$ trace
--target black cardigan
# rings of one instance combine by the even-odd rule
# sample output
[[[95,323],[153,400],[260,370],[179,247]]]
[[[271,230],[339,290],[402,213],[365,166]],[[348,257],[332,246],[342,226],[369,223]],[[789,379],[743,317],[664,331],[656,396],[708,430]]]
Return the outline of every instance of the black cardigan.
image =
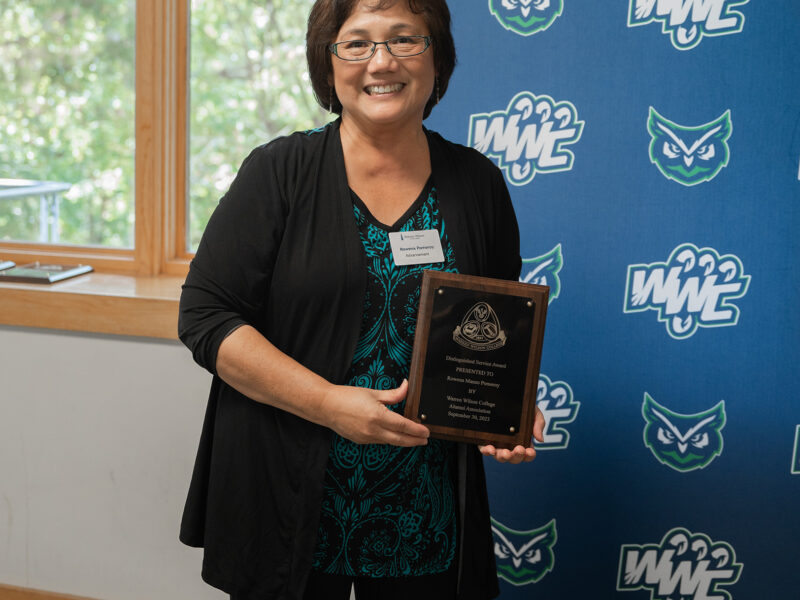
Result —
[[[240,324],[251,324],[281,350],[332,383],[343,383],[358,338],[366,279],[365,259],[352,210],[337,121],[321,129],[280,138],[255,149],[242,165],[235,180],[210,219],[184,285],[180,304],[179,335],[199,364],[214,374],[197,457],[181,525],[180,540],[189,545],[205,548],[202,575],[207,583],[245,598],[292,600],[301,599],[315,547],[324,478],[332,431],[278,409],[252,401],[223,382],[214,372],[218,347],[226,335]],[[440,209],[460,272],[516,280],[521,267],[518,227],[508,192],[499,169],[478,151],[445,141],[440,135],[426,130]],[[498,594],[482,458],[475,446],[459,445],[459,600],[485,600]]]

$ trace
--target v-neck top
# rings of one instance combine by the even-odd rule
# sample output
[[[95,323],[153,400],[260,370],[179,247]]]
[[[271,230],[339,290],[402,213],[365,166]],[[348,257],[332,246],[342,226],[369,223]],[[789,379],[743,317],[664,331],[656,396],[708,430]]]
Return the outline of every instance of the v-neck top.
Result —
[[[376,218],[355,191],[350,188],[350,193],[354,208],[354,216],[359,229],[359,232],[362,236],[362,246],[363,244],[363,233],[362,220],[366,220],[370,225],[388,232],[394,232],[404,230],[403,226],[408,224],[423,203],[427,201],[433,206],[438,214],[438,207],[435,196],[436,192],[433,186],[433,175],[431,174],[428,178],[422,190],[416,199],[402,215],[392,224],[387,224]]]
[[[324,481],[324,491],[314,568],[325,573],[367,577],[395,577],[441,573],[450,567],[456,551],[455,447],[453,443],[430,438],[427,445],[410,448],[375,444],[357,444],[334,434]],[[356,350],[347,377],[348,385],[384,390],[397,387],[408,374],[413,343],[422,273],[426,269],[457,272],[454,254],[439,211],[435,188],[430,178],[419,196],[395,223],[388,225],[377,220],[357,195],[351,191],[354,215],[365,255],[368,275],[362,322]],[[408,231],[438,229],[445,261],[437,264],[398,266],[394,262],[388,235],[390,231]],[[405,401],[389,408],[402,412]]]

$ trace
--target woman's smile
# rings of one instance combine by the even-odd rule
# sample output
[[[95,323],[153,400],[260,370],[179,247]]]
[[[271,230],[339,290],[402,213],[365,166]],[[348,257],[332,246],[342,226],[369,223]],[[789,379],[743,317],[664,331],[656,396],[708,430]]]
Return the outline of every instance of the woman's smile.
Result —
[[[404,88],[405,84],[401,83],[395,84],[380,84],[370,85],[365,88],[366,93],[370,95],[382,95],[391,93],[398,92]]]

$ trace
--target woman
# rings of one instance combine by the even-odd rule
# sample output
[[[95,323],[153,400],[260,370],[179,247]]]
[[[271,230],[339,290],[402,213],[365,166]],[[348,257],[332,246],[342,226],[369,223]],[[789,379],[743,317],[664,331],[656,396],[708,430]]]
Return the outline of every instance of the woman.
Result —
[[[445,91],[456,61],[446,0],[317,0],[308,19],[307,54],[316,98],[342,117],[325,127],[279,139],[253,150],[210,220],[187,278],[181,300],[180,335],[199,363],[215,375],[181,530],[182,542],[205,548],[203,578],[238,599],[348,598],[353,580],[358,598],[431,598],[486,599],[498,594],[482,461],[478,448],[430,439],[427,428],[401,416],[422,271],[426,267],[516,280],[520,267],[518,228],[501,172],[478,152],[450,143],[423,128],[422,122]],[[396,266],[387,232],[411,229],[435,229],[446,260],[433,264]],[[533,448],[497,449],[486,445],[480,451],[502,462],[532,461]],[[533,434],[540,440],[544,421],[538,412]]]

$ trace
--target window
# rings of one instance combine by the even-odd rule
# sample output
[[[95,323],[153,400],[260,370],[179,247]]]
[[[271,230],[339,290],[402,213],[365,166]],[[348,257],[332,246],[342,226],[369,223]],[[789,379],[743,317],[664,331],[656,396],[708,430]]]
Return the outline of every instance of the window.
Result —
[[[57,0],[0,1],[0,87],[3,96],[0,105],[0,239],[103,246],[121,248],[134,246],[134,104],[135,0],[117,1],[62,2]]]
[[[313,0],[278,0],[254,2],[250,0],[191,0],[190,152],[187,203],[187,225],[186,250],[193,251],[196,247],[209,216],[219,198],[229,186],[241,162],[253,147],[280,135],[317,126],[329,120],[329,116],[315,101],[311,92],[305,57],[305,25]]]
[[[0,0],[0,197],[0,257],[21,263],[36,260],[88,262],[98,270],[147,274],[183,275],[210,213],[250,149],[278,135],[324,123],[329,117],[314,101],[306,71],[304,48],[305,22],[313,0],[86,0],[71,3],[58,0]]]
[[[0,258],[23,264],[35,260],[90,263],[98,270],[147,274],[186,272],[186,260],[168,248],[170,207],[176,189],[166,167],[175,165],[178,136],[186,129],[175,126],[182,114],[179,102],[181,58],[178,50],[185,41],[186,10],[181,0],[84,0],[70,3],[57,0],[0,0],[0,78],[3,90],[0,105]]]

